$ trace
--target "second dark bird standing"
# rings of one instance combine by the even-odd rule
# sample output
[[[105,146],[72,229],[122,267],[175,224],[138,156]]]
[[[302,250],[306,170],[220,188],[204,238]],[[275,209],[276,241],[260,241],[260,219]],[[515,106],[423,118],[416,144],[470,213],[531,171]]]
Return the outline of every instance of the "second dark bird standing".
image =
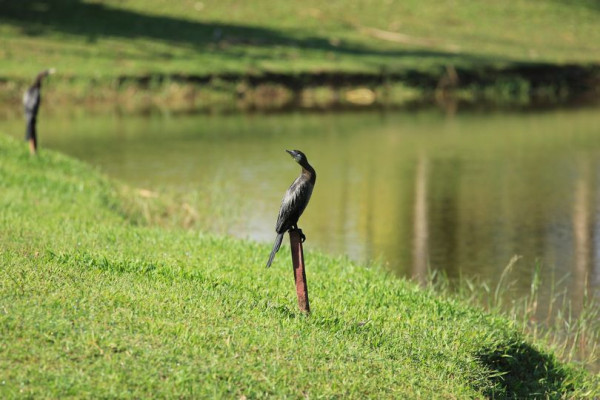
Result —
[[[25,139],[29,142],[29,146],[31,154],[36,154],[37,150],[37,131],[36,127],[37,123],[37,116],[41,102],[41,88],[42,80],[49,75],[55,72],[54,67],[40,72],[36,77],[33,84],[26,90],[23,96],[23,102],[26,121],[26,135]]]
[[[266,266],[270,267],[274,257],[279,249],[283,239],[284,233],[292,229],[298,229],[297,225],[299,217],[301,216],[309,201],[316,181],[316,173],[314,169],[308,162],[306,155],[298,150],[286,150],[302,168],[301,173],[287,190],[283,198],[280,208],[275,229],[277,234],[275,242]]]

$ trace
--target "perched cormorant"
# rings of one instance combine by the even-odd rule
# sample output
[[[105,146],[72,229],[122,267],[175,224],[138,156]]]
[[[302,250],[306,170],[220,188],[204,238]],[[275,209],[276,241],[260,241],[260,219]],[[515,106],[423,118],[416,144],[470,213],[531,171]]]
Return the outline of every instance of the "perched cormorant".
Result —
[[[286,192],[283,198],[280,208],[275,229],[277,233],[276,239],[268,261],[266,266],[270,267],[276,252],[279,250],[283,237],[284,233],[292,229],[297,229],[297,223],[300,216],[301,216],[309,201],[316,181],[316,173],[312,166],[309,164],[305,154],[298,150],[286,150],[296,161],[302,168],[301,174],[292,184]],[[304,241],[304,235],[301,233],[302,237]]]
[[[47,76],[55,72],[54,67],[43,71],[38,74],[32,86],[29,87],[23,96],[23,102],[26,120],[27,124],[26,129],[26,140],[28,141],[31,154],[36,154],[37,148],[37,140],[36,123],[37,115],[41,101],[41,81]]]

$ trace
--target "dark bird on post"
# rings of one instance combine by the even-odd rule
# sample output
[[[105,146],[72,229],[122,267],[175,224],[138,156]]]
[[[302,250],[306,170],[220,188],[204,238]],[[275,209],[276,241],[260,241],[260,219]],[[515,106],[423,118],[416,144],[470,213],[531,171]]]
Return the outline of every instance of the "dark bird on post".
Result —
[[[268,261],[266,266],[270,267],[274,257],[280,247],[285,232],[294,229],[298,229],[297,224],[299,218],[305,209],[310,199],[316,180],[316,173],[312,166],[309,164],[305,154],[298,150],[286,150],[302,168],[301,174],[292,184],[286,192],[283,198],[280,208],[275,229],[277,233],[276,239]],[[301,235],[304,241],[304,235],[300,232]]]
[[[37,150],[37,133],[36,129],[37,117],[41,101],[41,84],[43,79],[47,76],[55,72],[54,67],[43,71],[38,74],[34,82],[23,95],[23,102],[27,126],[26,127],[26,139],[29,143],[29,147],[31,154],[36,154]]]

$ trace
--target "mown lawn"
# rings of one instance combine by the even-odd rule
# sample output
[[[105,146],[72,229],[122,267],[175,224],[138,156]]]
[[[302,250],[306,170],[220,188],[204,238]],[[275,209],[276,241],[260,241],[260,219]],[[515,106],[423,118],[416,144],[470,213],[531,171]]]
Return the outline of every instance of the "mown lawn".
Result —
[[[422,398],[541,397],[592,398],[600,395],[598,377],[560,362],[539,343],[533,343],[522,335],[513,323],[391,276],[382,271],[306,250],[312,316],[298,314],[287,247],[281,250],[271,270],[263,268],[270,246],[205,233],[146,224],[140,204],[159,209],[152,199],[139,198],[138,192],[106,179],[88,166],[46,149],[37,157],[30,157],[24,145],[0,135],[0,393],[0,397],[64,397],[187,398],[228,397]]]
[[[234,0],[212,1],[122,0],[52,0],[24,1],[0,0],[0,67],[2,78],[30,80],[42,67],[55,66],[62,77],[107,78],[171,73],[201,75],[232,73],[239,74],[259,74],[265,71],[287,73],[331,71],[379,73],[383,67],[386,71],[439,69],[451,65],[468,69],[482,65],[504,65],[516,62],[573,63],[600,63],[600,31],[597,27],[600,16],[600,8],[595,0],[560,1],[550,0],[477,1],[376,1],[372,0],[279,2],[264,0],[245,2]]]

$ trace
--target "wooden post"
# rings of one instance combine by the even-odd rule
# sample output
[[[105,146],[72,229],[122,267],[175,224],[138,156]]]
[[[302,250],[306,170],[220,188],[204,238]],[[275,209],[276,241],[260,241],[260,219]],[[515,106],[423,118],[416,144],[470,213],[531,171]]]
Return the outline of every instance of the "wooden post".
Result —
[[[298,301],[298,305],[301,311],[306,313],[310,313],[310,309],[307,286],[305,269],[304,264],[303,249],[300,232],[299,230],[290,230],[289,232],[294,275]]]

